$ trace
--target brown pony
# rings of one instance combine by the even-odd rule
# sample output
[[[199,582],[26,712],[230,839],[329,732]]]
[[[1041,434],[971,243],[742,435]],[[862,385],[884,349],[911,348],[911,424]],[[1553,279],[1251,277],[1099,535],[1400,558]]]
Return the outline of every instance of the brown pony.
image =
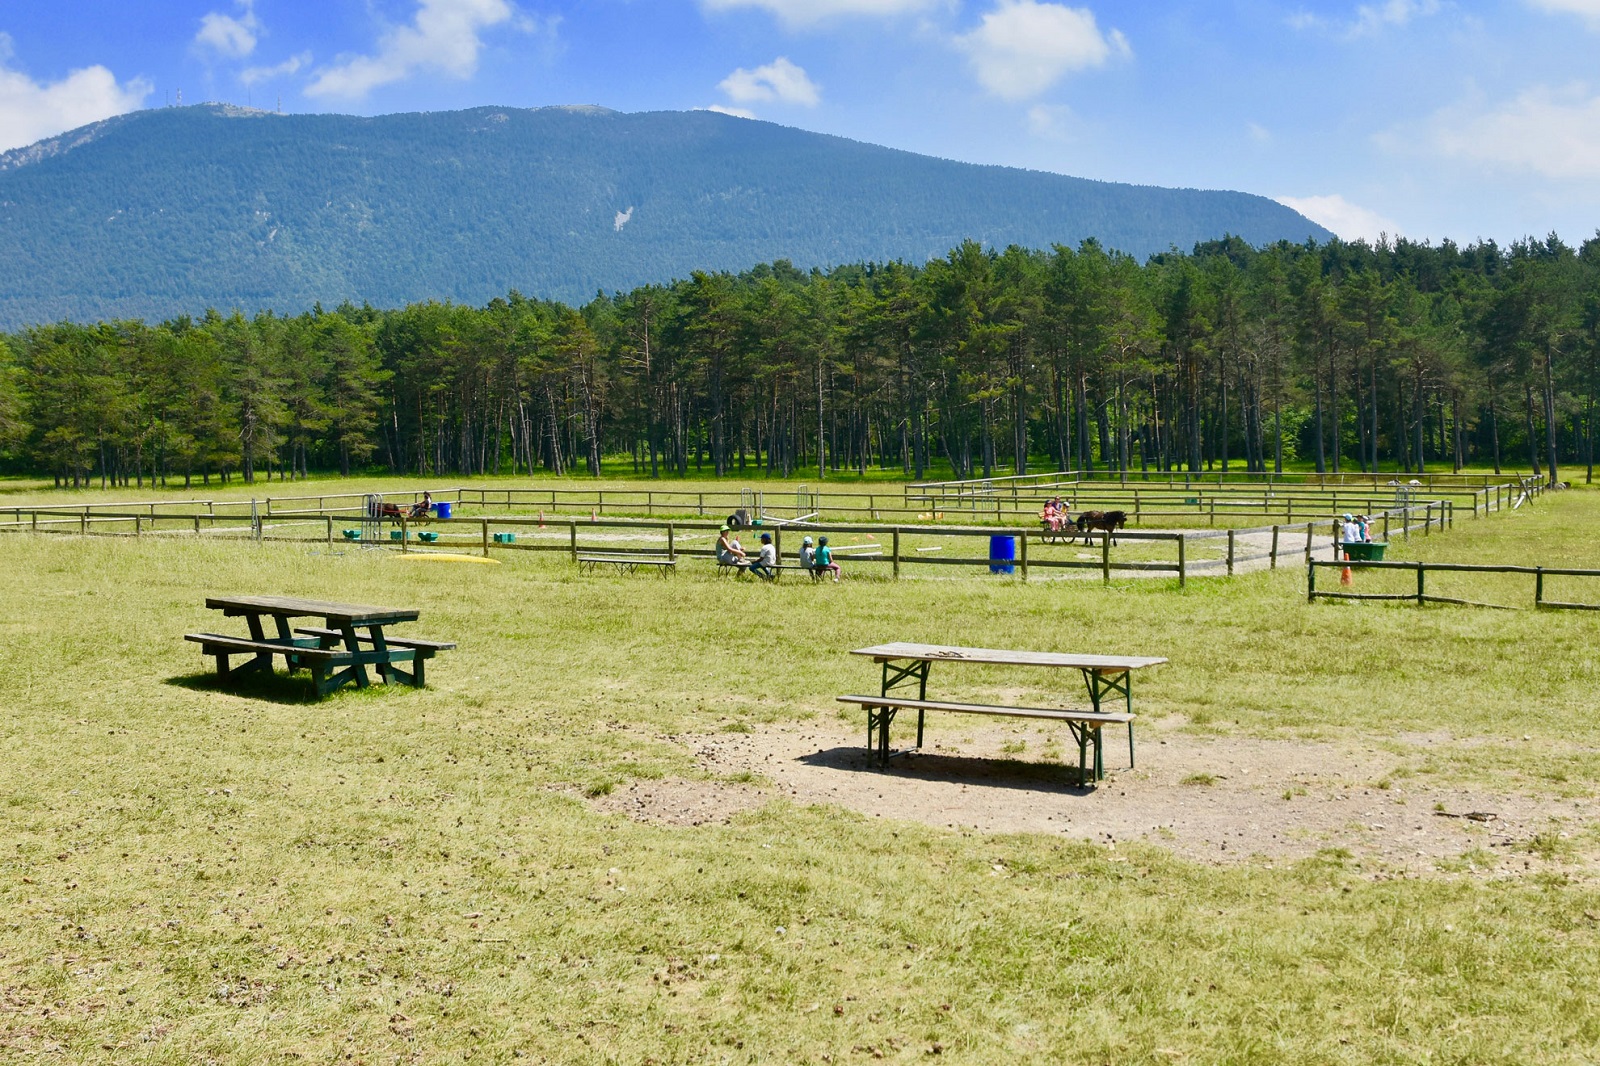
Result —
[[[1112,535],[1112,544],[1116,543],[1114,534],[1116,530],[1124,527],[1127,519],[1126,513],[1120,510],[1106,512],[1098,511],[1088,511],[1080,514],[1076,521],[1076,528],[1080,534],[1086,534],[1092,531],[1103,531]]]

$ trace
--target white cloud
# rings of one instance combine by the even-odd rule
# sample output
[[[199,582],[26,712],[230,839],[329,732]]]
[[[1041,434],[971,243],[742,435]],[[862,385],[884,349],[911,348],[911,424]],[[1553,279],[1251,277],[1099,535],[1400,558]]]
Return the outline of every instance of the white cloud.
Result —
[[[1355,21],[1348,32],[1351,37],[1361,37],[1373,35],[1390,26],[1404,26],[1415,18],[1431,16],[1437,13],[1441,7],[1439,0],[1387,0],[1383,4],[1362,5],[1358,8]]]
[[[820,102],[820,89],[808,76],[803,68],[780,56],[771,63],[754,69],[738,68],[719,84],[719,88],[736,103],[775,102],[812,107]]]
[[[1402,27],[1419,18],[1432,16],[1439,13],[1444,6],[1441,0],[1383,0],[1385,2],[1359,5],[1352,19],[1333,19],[1313,13],[1301,12],[1290,16],[1287,23],[1294,29],[1332,33],[1351,41],[1375,36],[1391,27]]]
[[[248,56],[253,52],[257,44],[260,25],[253,9],[254,0],[237,0],[240,13],[238,17],[215,12],[207,13],[201,20],[201,26],[193,42],[196,47],[210,49],[226,57],[238,59]]]
[[[1557,89],[1539,86],[1527,90],[1508,103],[1488,109],[1474,102],[1441,111],[1433,117],[1427,142],[1442,155],[1509,172],[1531,172],[1552,179],[1581,180],[1600,179],[1600,98],[1581,83]],[[1406,144],[1409,139],[1398,133],[1386,138],[1392,143]]]
[[[1257,143],[1270,143],[1273,138],[1272,132],[1257,122],[1247,122],[1246,131],[1251,140]]]
[[[615,215],[614,224],[614,230],[620,232],[623,228],[631,219],[634,213],[634,207],[630,205],[625,211],[617,211]]]
[[[1057,105],[1038,103],[1030,107],[1026,116],[1029,129],[1032,134],[1043,139],[1064,141],[1073,139],[1075,130],[1079,127],[1080,121],[1071,108],[1064,105]]]
[[[514,11],[508,0],[419,0],[417,15],[411,24],[391,27],[381,35],[376,55],[349,57],[319,72],[306,91],[309,96],[354,99],[363,97],[373,89],[411,76],[420,71],[437,71],[463,80],[475,74],[483,30],[512,21]]]
[[[757,117],[755,113],[747,109],[731,107],[718,104],[708,106],[702,109],[707,111],[745,119],[756,119]]]
[[[273,66],[250,67],[240,73],[239,80],[247,86],[256,84],[260,82],[293,75],[310,64],[312,60],[312,53],[308,51],[291,57],[283,62]]]
[[[1399,227],[1392,221],[1369,209],[1350,203],[1341,194],[1304,197],[1277,197],[1278,201],[1328,229],[1346,241],[1365,240],[1375,243],[1381,235],[1397,236]]]
[[[980,25],[955,41],[968,54],[979,82],[992,93],[1005,99],[1020,100],[1042,93],[1068,72],[1100,67],[1114,57],[1132,54],[1121,32],[1102,33],[1091,10],[1032,0],[1000,0],[998,7],[984,16]]]
[[[153,89],[148,81],[138,77],[120,85],[110,70],[99,65],[71,71],[64,79],[51,83],[37,82],[19,71],[10,69],[11,41],[7,35],[0,33],[0,150],[24,146],[55,134],[139,108]]]
[[[1527,0],[1533,7],[1554,13],[1575,14],[1588,20],[1600,29],[1600,0]]]
[[[855,16],[886,17],[915,13],[947,5],[950,0],[702,0],[702,5],[710,11],[722,11],[741,8],[754,8],[767,11],[790,27],[804,27],[838,18]]]

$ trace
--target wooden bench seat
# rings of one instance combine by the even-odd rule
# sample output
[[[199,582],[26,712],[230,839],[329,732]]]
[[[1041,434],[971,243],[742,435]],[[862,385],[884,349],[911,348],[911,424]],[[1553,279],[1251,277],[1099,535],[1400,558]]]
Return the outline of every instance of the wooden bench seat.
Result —
[[[348,650],[321,647],[310,641],[290,643],[256,640],[221,634],[199,633],[185,635],[185,640],[202,644],[203,655],[215,657],[219,677],[224,679],[255,672],[271,673],[274,655],[284,655],[286,667],[291,673],[300,668],[310,669],[320,695],[327,686],[329,669],[333,667],[352,667],[356,659]],[[250,655],[250,659],[236,668],[231,666],[230,659],[236,655]]]
[[[897,710],[916,710],[918,714],[917,746],[894,754],[905,754],[922,748],[925,713],[931,711],[1035,719],[1061,722],[1068,725],[1078,743],[1080,756],[1079,769],[1080,783],[1103,778],[1101,730],[1104,725],[1128,725],[1130,768],[1134,760],[1133,723],[1135,717],[1132,713],[1052,708],[1042,708],[927,700],[891,695],[843,695],[835,698],[840,702],[860,705],[868,709],[869,749],[874,729],[879,733],[877,746],[881,762],[886,762],[892,756],[887,747],[889,727]],[[1092,748],[1092,779],[1090,758]]]
[[[764,568],[774,570],[774,575],[770,580],[779,580],[783,571],[798,571],[808,574],[814,582],[820,579],[823,573],[820,568],[803,566],[797,563],[780,563]],[[741,563],[728,563],[717,559],[716,563],[719,575],[749,571],[754,564],[748,561]]]
[[[670,572],[675,572],[676,558],[662,556],[619,554],[581,554],[576,557],[580,572],[593,572],[598,565],[608,565],[615,566],[619,572],[634,572],[641,567],[653,568],[663,576]]]
[[[457,644],[453,642],[433,641],[414,638],[402,638],[392,637],[385,634],[385,644],[391,647],[404,648],[433,653],[439,651],[456,649]],[[294,631],[301,634],[323,638],[333,638],[342,639],[343,635],[340,630],[315,627],[297,627]],[[364,634],[358,634],[358,640],[363,643],[372,643],[371,637]]]
[[[279,654],[309,659],[331,660],[350,659],[349,653],[341,649],[324,649],[315,644],[288,644],[270,641],[257,641],[247,638],[217,634],[185,634],[185,640],[202,644],[204,654],[214,654],[212,648],[238,653],[265,654]]]
[[[455,649],[457,645],[453,642],[436,641],[417,638],[397,638],[384,634],[384,644],[389,650],[383,658],[378,658],[374,652],[372,661],[387,682],[392,676],[416,687],[423,687],[425,683],[425,663],[438,652]],[[317,627],[297,627],[294,632],[318,639],[325,648],[344,639],[344,635],[340,630]],[[365,633],[357,633],[358,642],[364,645],[374,645],[373,639]],[[397,660],[412,662],[412,671],[408,673],[394,665]]]

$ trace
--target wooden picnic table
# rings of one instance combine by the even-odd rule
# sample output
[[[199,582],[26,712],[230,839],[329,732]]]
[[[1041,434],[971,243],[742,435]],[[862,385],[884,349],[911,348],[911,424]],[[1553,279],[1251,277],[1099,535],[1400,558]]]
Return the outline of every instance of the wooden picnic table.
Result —
[[[272,672],[273,655],[283,655],[290,672],[302,667],[311,670],[319,697],[351,683],[365,689],[370,683],[367,666],[374,666],[385,684],[397,681],[420,687],[424,684],[424,662],[438,651],[454,648],[454,643],[390,637],[385,627],[418,619],[421,613],[414,609],[352,604],[277,596],[207,597],[206,606],[229,617],[244,617],[249,630],[248,639],[219,634],[187,634],[185,639],[202,644],[204,653],[216,657],[220,676],[227,677],[259,671]],[[294,618],[322,618],[324,626],[316,628],[293,628]],[[246,663],[230,669],[229,657],[244,654],[252,656]],[[413,665],[409,673],[396,665],[403,661]],[[270,618],[274,631],[269,635],[264,621]]]
[[[1127,723],[1131,769],[1134,759],[1131,671],[1166,663],[1166,658],[977,648],[897,642],[853,650],[852,654],[869,657],[882,666],[882,681],[879,696],[840,696],[839,701],[860,704],[868,709],[868,750],[876,749],[882,762],[922,748],[926,712],[932,710],[1061,721],[1068,725],[1078,743],[1080,783],[1104,778],[1100,733],[1103,725]],[[928,700],[930,668],[934,662],[1075,669],[1082,674],[1092,708],[1088,709],[1018,707]],[[897,752],[889,750],[889,730],[898,709],[918,711],[917,747]],[[917,697],[898,694],[892,690],[916,683]],[[1124,710],[1117,711],[1106,708],[1106,700],[1120,696]]]

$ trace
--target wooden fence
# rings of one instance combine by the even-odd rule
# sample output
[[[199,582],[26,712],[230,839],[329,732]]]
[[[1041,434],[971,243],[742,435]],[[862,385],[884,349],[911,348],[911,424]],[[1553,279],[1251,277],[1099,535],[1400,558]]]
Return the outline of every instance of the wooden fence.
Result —
[[[349,543],[361,547],[412,550],[525,551],[565,552],[575,558],[582,550],[710,558],[720,521],[531,516],[428,518],[387,520],[374,531],[354,517],[303,509],[251,516],[210,511],[109,513],[72,510],[9,508],[0,513],[0,530],[81,535],[247,537],[259,541]],[[786,536],[794,547],[801,534],[834,534],[882,542],[839,547],[840,557],[887,567],[896,578],[906,566],[990,566],[988,554],[943,555],[946,545],[929,543],[949,539],[961,544],[1002,535],[1015,538],[1014,570],[1026,581],[1031,570],[1098,570],[1108,583],[1114,572],[1152,572],[1176,576],[1181,587],[1191,575],[1231,575],[1248,564],[1261,561],[1274,570],[1283,560],[1311,560],[1318,549],[1332,546],[1332,530],[1321,540],[1325,519],[1290,525],[1276,524],[1243,529],[1171,532],[1123,530],[1112,536],[1100,533],[1072,538],[1037,527],[807,523],[804,527],[767,526],[781,551]],[[1432,505],[1380,513],[1376,518],[1387,536],[1449,528],[1450,508]],[[650,544],[646,547],[597,546],[591,532],[630,532]],[[1099,555],[1092,559],[1062,557],[1058,548],[1075,546]],[[1158,545],[1171,545],[1165,558],[1131,557]],[[1219,540],[1216,558],[1197,557],[1197,548]],[[419,546],[419,533],[438,535],[434,545]],[[704,539],[704,547],[683,543],[683,537]]]
[[[1546,598],[1546,579],[1552,577],[1600,578],[1600,570],[1556,567],[1487,564],[1460,564],[1414,561],[1348,561],[1311,559],[1307,564],[1307,602],[1323,599],[1412,602],[1420,605],[1434,603],[1507,609],[1522,609],[1514,606],[1431,594],[1427,591],[1427,574],[1434,573],[1513,574],[1534,576],[1532,607],[1536,609],[1600,610],[1600,604],[1553,600]],[[1317,590],[1316,571],[1325,568],[1386,571],[1410,571],[1415,573],[1415,591],[1402,593],[1365,593]]]

